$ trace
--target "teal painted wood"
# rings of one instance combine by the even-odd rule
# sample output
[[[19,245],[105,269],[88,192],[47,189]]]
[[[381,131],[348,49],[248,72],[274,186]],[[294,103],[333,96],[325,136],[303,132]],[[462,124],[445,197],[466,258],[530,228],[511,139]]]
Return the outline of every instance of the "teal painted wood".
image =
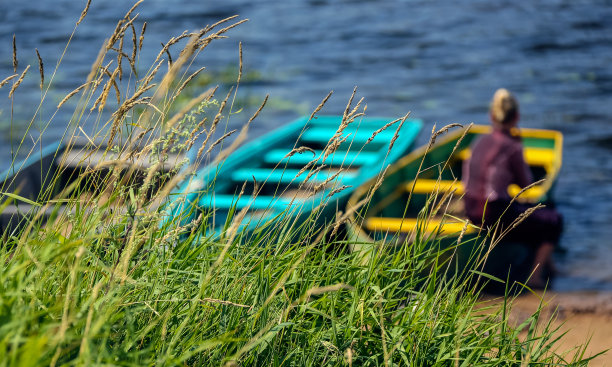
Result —
[[[302,139],[308,142],[327,142],[333,136],[337,129],[331,128],[314,128],[310,129],[303,134]],[[367,130],[346,129],[344,132],[348,135],[347,141],[356,143],[357,144],[364,144],[367,140],[373,136],[373,131]],[[386,130],[374,136],[373,141],[376,143],[384,143],[390,141],[394,135],[394,131],[388,131]]]
[[[303,117],[252,141],[238,149],[221,163],[204,167],[196,172],[171,195],[165,209],[166,223],[183,225],[195,219],[203,212],[215,213],[215,226],[210,233],[219,233],[219,227],[225,224],[227,216],[244,208],[258,215],[247,214],[240,227],[250,230],[267,221],[276,221],[280,218],[298,220],[305,219],[315,207],[320,209],[317,220],[323,222],[332,221],[337,208],[343,208],[354,188],[380,173],[389,164],[393,163],[412,149],[422,126],[421,120],[408,120],[404,123],[392,148],[388,147],[395,134],[399,122],[378,134],[367,144],[373,133],[393,120],[384,118],[363,118],[352,123],[342,132],[340,139],[347,138],[328,158],[323,155],[325,147],[335,135],[342,120],[342,116],[321,116],[309,121],[307,117]],[[295,148],[303,146],[313,150],[315,154],[309,151],[286,158],[287,154]],[[295,196],[296,192],[308,193],[304,188],[312,192],[313,188],[329,179],[331,180],[315,194],[304,194]],[[254,200],[250,195],[256,182],[261,191]],[[317,173],[308,177],[310,172],[323,164],[327,165]],[[329,197],[330,192],[344,185],[344,190]],[[244,184],[247,190],[238,201],[237,196]],[[298,175],[300,169],[310,163],[313,167]],[[339,169],[344,170],[335,177]]]
[[[272,170],[264,168],[244,168],[233,172],[231,175],[232,180],[239,182],[250,181],[254,179],[258,182],[263,183],[284,183],[289,184],[294,183],[298,184],[304,181],[308,177],[308,172],[305,172],[299,175],[300,171],[299,169],[294,169]],[[321,183],[334,175],[335,171],[329,172],[325,171],[314,174],[309,180],[309,182],[317,183]],[[358,174],[355,172],[343,172],[338,175],[338,179],[344,181],[349,181],[354,178]]]
[[[286,198],[279,198],[271,196],[258,196],[254,198],[250,197],[251,196],[237,198],[236,196],[230,195],[214,195],[203,198],[199,203],[201,207],[213,207],[223,209],[230,209],[232,208],[241,209],[245,207],[255,210],[275,209],[282,210],[286,209],[290,205],[297,205],[297,203],[291,203],[291,200]]]
[[[269,151],[264,157],[264,162],[274,164],[279,163],[283,164],[304,165],[310,162],[316,157],[322,157],[324,151],[320,150],[315,150],[314,153],[307,151],[300,154],[295,154],[289,158],[287,155],[290,151],[282,149]],[[326,164],[333,166],[342,165],[355,165],[360,166],[374,163],[378,156],[376,153],[370,152],[355,152],[350,151],[346,152],[341,152],[338,154],[333,154],[330,158],[326,160]]]

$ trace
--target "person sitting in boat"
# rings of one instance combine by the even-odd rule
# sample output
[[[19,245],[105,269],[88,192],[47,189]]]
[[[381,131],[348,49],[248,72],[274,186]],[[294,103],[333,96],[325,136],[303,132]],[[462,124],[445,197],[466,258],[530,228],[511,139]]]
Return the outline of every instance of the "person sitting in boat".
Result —
[[[493,227],[499,220],[500,230],[506,229],[523,213],[532,206],[512,201],[507,190],[508,186],[513,183],[523,188],[533,182],[532,174],[523,157],[523,147],[517,129],[519,118],[519,106],[514,96],[507,89],[498,89],[495,94],[490,106],[490,117],[493,128],[491,134],[480,137],[471,147],[472,155],[463,165],[463,179],[465,188],[464,203],[467,216],[474,224]],[[562,216],[554,209],[546,207],[536,210],[508,233],[505,239],[528,244],[534,247],[535,253],[532,273],[528,285],[535,288],[543,288],[546,284],[544,268],[554,272],[552,254],[562,232]]]

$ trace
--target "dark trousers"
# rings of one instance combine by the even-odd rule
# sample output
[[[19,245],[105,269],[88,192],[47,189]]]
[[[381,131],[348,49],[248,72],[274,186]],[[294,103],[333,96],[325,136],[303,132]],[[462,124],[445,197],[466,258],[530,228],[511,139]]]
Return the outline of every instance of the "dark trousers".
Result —
[[[504,238],[506,240],[525,243],[534,246],[538,246],[545,242],[549,242],[555,245],[558,244],[563,228],[563,216],[553,208],[549,207],[544,207],[535,210],[507,233]],[[465,204],[469,219],[476,224],[491,227],[499,223],[498,233],[501,233],[512,226],[513,223],[524,213],[535,205],[525,204],[503,200],[492,201],[487,203],[484,210],[484,215],[473,215],[477,213],[470,214],[470,203],[468,199]]]

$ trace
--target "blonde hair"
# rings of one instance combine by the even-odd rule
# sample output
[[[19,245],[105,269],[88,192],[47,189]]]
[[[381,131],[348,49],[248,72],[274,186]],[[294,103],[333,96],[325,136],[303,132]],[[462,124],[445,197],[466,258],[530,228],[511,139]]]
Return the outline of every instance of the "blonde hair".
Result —
[[[518,117],[518,103],[515,97],[505,88],[499,88],[494,95],[490,107],[490,111],[491,117],[495,123],[498,123],[504,125],[511,123]]]

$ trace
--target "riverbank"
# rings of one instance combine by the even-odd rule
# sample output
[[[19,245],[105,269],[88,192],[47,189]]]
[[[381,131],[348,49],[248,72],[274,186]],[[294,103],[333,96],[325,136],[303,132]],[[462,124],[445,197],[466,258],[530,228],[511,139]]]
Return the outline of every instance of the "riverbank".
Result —
[[[513,326],[518,326],[530,317],[537,309],[541,302],[543,307],[541,320],[547,320],[554,315],[553,328],[560,327],[560,333],[566,333],[561,340],[555,344],[556,351],[561,354],[589,342],[584,357],[592,356],[612,348],[612,292],[583,291],[569,292],[559,292],[549,291],[545,293],[525,294],[517,297],[510,312],[510,321]],[[612,350],[595,358],[588,366],[612,366]],[[487,297],[485,302],[502,303],[501,298]]]

